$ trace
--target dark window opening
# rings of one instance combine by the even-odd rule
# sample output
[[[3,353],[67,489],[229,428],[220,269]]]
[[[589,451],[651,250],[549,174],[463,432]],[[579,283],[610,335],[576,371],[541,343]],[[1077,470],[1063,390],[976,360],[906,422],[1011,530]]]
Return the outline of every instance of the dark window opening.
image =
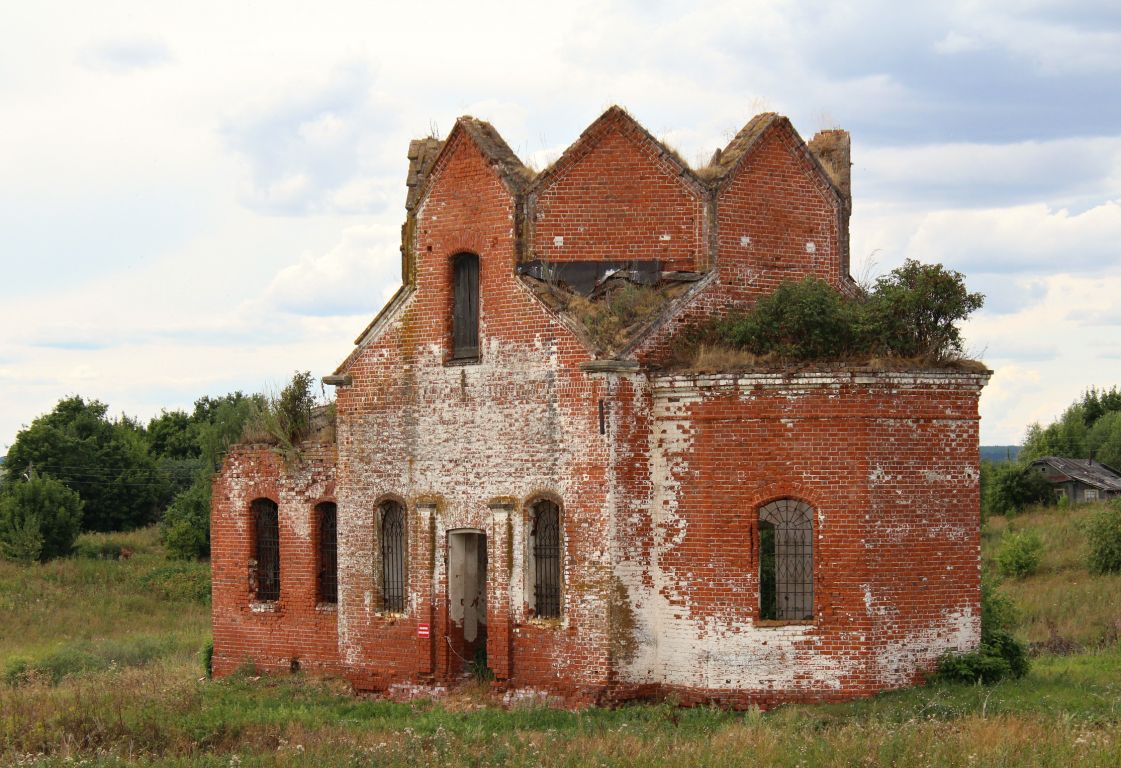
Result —
[[[317,598],[320,603],[338,603],[337,552],[337,508],[335,503],[325,502],[317,506],[318,528],[318,561]]]
[[[479,357],[479,257],[469,253],[461,253],[453,258],[453,302],[452,325],[453,359],[470,359]]]
[[[792,499],[781,499],[763,506],[759,512],[758,528],[759,534],[759,574],[760,618],[764,620],[811,620],[813,616],[813,544],[812,531],[813,509],[803,502]]]
[[[531,532],[534,593],[534,608],[536,616],[543,618],[560,618],[561,568],[560,510],[558,505],[552,501],[543,499],[536,502],[532,507],[532,527]]]
[[[257,499],[252,504],[254,528],[255,582],[255,599],[259,601],[277,601],[280,595],[280,564],[278,508],[276,503],[268,499]]]
[[[391,612],[403,612],[405,608],[405,548],[406,544],[404,507],[396,501],[386,501],[381,506],[380,536],[382,571],[382,609]]]

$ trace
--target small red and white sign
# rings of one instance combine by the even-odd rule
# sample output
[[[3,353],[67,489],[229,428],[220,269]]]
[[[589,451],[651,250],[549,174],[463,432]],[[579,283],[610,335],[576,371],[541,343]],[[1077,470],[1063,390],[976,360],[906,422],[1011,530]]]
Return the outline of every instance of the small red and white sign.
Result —
[[[426,623],[419,623],[417,626],[417,634],[418,638],[430,638],[430,625]]]

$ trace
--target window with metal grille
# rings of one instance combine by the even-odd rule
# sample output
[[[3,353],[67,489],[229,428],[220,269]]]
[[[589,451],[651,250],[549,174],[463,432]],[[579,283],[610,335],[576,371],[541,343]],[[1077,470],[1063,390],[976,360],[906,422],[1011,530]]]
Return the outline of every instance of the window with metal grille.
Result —
[[[803,502],[793,499],[779,499],[763,506],[759,511],[759,552],[760,618],[766,620],[811,620],[813,616],[813,508]]]
[[[533,574],[533,604],[535,615],[542,618],[559,618],[561,611],[561,539],[559,506],[551,500],[543,499],[534,503],[531,508],[532,514],[530,541],[532,549],[531,563]]]
[[[317,506],[318,530],[318,555],[317,598],[319,603],[338,603],[337,583],[337,505],[328,501]]]
[[[460,253],[453,258],[453,302],[452,325],[453,359],[470,359],[479,357],[479,259],[477,255],[469,253]]]
[[[380,507],[380,546],[382,570],[382,609],[391,612],[403,612],[405,608],[405,580],[406,568],[405,557],[406,545],[405,510],[399,502],[391,500],[382,503]]]
[[[269,499],[262,498],[253,501],[251,506],[253,517],[255,569],[255,599],[259,601],[277,601],[280,595],[280,561],[278,508],[276,503]]]

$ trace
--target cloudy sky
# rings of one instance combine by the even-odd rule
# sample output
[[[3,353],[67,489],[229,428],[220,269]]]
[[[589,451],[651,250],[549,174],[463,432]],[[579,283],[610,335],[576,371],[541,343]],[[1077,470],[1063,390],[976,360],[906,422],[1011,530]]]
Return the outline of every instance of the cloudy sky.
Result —
[[[989,300],[966,328],[969,349],[997,371],[982,399],[982,443],[1018,443],[1028,422],[1052,419],[1087,386],[1121,385],[1121,4],[1042,0],[926,3],[704,2],[426,3],[142,2],[0,3],[0,455],[19,429],[67,394],[81,394],[143,419],[206,394],[278,389],[296,368],[328,374],[399,282],[398,240],[409,138],[447,132],[460,113],[490,120],[523,159],[543,168],[610,104],[619,103],[692,162],[703,162],[757,111],[784,112],[806,138],[824,127],[844,127],[853,133],[853,271],[858,279],[885,272],[910,257],[958,268]]]

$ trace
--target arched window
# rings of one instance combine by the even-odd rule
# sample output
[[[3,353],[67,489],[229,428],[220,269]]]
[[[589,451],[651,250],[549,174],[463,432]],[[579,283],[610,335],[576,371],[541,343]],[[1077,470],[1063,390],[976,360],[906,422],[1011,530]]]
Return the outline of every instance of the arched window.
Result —
[[[764,620],[811,620],[813,616],[813,528],[814,509],[805,503],[794,499],[779,499],[760,507],[758,520],[759,540],[760,618]]]
[[[479,357],[479,259],[477,255],[469,253],[460,253],[454,257],[452,264],[453,280],[453,301],[452,324],[453,359],[470,359]]]
[[[542,618],[559,618],[561,614],[561,539],[560,510],[558,504],[548,499],[541,499],[531,504],[531,526],[529,540],[531,581],[533,585],[532,606],[536,616]]]
[[[380,520],[379,527],[382,573],[382,610],[392,612],[403,612],[405,608],[406,540],[405,511],[402,505],[394,500],[387,500],[380,505]]]
[[[280,595],[280,560],[278,506],[273,500],[260,498],[253,501],[251,507],[253,519],[254,551],[255,564],[254,573],[254,598],[259,601],[277,601]]]
[[[318,526],[317,581],[317,600],[321,603],[338,603],[337,578],[337,508],[335,503],[325,502],[315,507]]]

